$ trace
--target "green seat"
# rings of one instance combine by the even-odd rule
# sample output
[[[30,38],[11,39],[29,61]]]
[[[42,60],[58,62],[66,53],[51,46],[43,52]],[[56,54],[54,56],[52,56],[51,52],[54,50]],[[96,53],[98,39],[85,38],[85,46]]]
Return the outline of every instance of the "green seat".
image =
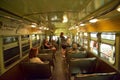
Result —
[[[69,53],[66,55],[70,58],[83,58],[87,57],[87,53],[85,51],[81,51],[77,53]]]
[[[70,60],[70,59],[75,58],[86,58],[87,56],[87,55],[86,51],[81,51],[77,53],[68,53],[66,54],[67,62],[71,61]]]
[[[53,50],[49,49],[40,49],[40,51],[38,52],[43,53],[53,53]]]
[[[25,80],[49,80],[52,74],[51,73],[51,68],[49,64],[49,62],[41,63],[36,63],[26,62],[22,62],[20,66],[22,71],[23,71],[24,77],[25,75]]]
[[[87,74],[79,74],[75,76],[74,80],[115,80],[115,78],[117,74],[116,72],[112,72],[108,73],[101,73]]]
[[[96,67],[96,63],[97,61],[95,57],[91,58],[87,58],[75,59],[71,59],[69,65],[69,70],[71,74],[80,74],[78,73],[83,74],[87,73],[91,74],[89,73],[94,73],[95,67]]]
[[[53,57],[52,59],[53,55],[54,54],[43,53],[45,54],[38,54],[37,56],[43,61],[49,61],[52,66],[53,64]]]

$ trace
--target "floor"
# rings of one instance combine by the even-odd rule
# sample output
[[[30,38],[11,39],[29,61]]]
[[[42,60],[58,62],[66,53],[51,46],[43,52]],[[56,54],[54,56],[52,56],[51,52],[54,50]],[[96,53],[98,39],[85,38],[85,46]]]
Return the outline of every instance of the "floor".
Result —
[[[62,56],[60,51],[57,51],[55,57],[56,58],[52,61],[54,61],[54,65],[53,76],[52,80],[69,80],[68,68],[65,58],[63,57]]]

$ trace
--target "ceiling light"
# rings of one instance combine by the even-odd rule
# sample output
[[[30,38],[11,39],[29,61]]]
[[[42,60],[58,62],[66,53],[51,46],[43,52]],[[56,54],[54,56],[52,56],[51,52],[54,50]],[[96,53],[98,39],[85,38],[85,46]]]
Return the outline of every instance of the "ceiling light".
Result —
[[[63,23],[69,22],[68,21],[67,15],[64,15],[63,18]]]
[[[81,23],[80,26],[85,26],[85,24]]]
[[[95,23],[99,20],[97,19],[92,19],[88,21],[91,23]]]
[[[32,24],[31,27],[33,27],[33,28],[37,26]]]
[[[35,28],[33,27],[36,27],[37,24],[36,23],[32,23],[31,26],[31,27]]]
[[[117,7],[117,11],[120,12],[120,5]]]

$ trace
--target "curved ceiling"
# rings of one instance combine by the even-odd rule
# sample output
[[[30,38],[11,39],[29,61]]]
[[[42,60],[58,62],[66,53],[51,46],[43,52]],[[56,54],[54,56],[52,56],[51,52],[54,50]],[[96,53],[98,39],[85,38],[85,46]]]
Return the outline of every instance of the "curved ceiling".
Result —
[[[34,22],[38,24],[42,23],[47,25],[48,26],[53,23],[57,23],[57,22],[59,23],[54,25],[56,26],[53,26],[57,29],[58,28],[66,29],[62,26],[63,27],[57,26],[56,25],[62,24],[59,22],[62,22],[63,18],[63,16],[64,14],[68,16],[69,21],[69,25],[68,26],[71,24],[74,24],[79,18],[78,19],[78,14],[84,7],[84,6],[88,4],[91,0],[58,0],[60,1],[56,0],[1,0],[0,5],[0,10],[3,10],[16,15],[21,17],[22,18],[26,19],[32,22]]]

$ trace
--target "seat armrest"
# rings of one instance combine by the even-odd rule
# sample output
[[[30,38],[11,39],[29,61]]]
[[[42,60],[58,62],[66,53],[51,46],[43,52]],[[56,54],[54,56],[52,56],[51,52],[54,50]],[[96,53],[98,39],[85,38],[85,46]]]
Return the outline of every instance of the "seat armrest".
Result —
[[[86,74],[77,74],[74,79],[75,80],[114,80],[114,79],[117,74],[116,72],[112,72],[108,73],[100,73]]]

